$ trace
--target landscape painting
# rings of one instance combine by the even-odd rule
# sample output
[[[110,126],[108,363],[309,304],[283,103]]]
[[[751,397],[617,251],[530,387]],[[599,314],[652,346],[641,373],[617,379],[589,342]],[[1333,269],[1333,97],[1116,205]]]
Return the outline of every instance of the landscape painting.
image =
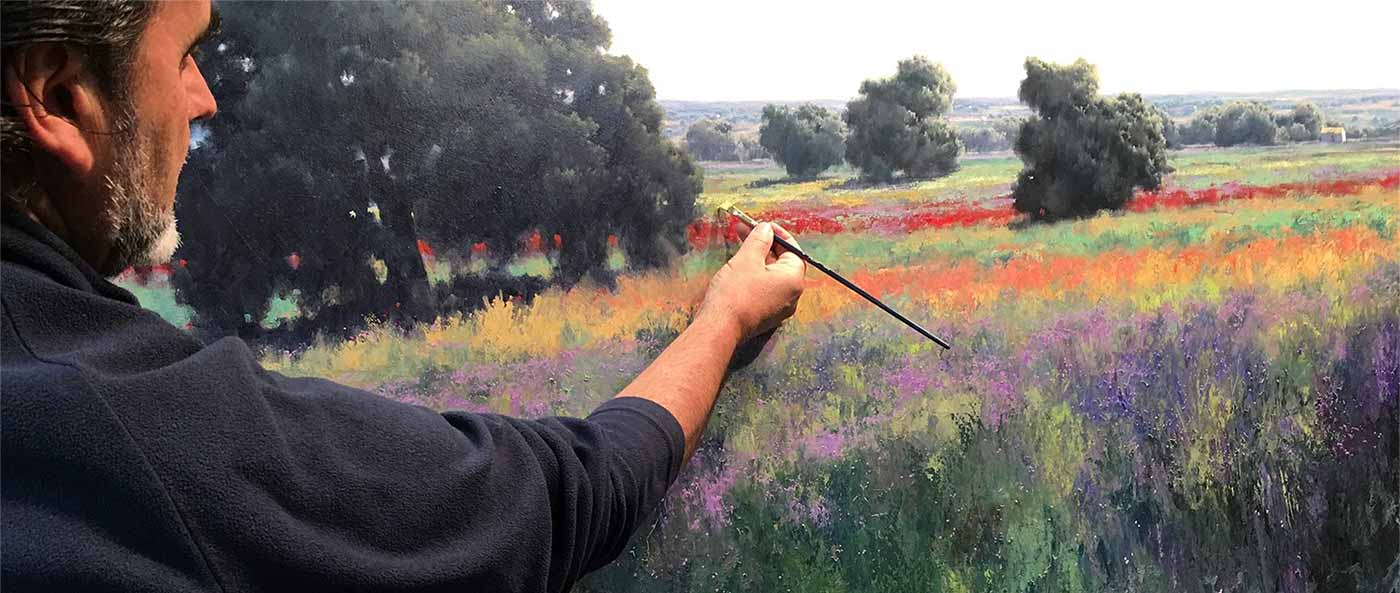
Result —
[[[1317,6],[1340,22],[1269,7],[1219,9],[1228,26],[1202,23],[1212,5],[1088,5],[1021,15],[897,3],[662,3],[460,0],[450,2],[218,3],[223,28],[198,59],[220,111],[195,129],[176,207],[183,243],[170,265],[126,271],[119,282],[169,321],[207,340],[241,337],[278,373],[324,377],[427,408],[525,416],[582,415],[617,393],[686,326],[710,277],[735,251],[742,228],[715,210],[724,202],[792,231],[806,251],[953,345],[944,350],[813,268],[796,315],[727,379],[702,444],[657,514],[617,561],[578,584],[587,592],[1400,592],[1400,78],[1388,59],[1396,8]]]

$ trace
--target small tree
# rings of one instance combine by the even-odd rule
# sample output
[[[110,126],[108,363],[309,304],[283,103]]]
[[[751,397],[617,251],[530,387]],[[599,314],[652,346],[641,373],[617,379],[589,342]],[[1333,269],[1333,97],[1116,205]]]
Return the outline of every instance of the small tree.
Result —
[[[958,137],[968,152],[989,152],[1005,150],[1009,150],[1013,147],[1020,128],[1025,120],[1020,118],[1003,117],[993,121],[991,126],[977,129],[958,129]]]
[[[844,130],[841,120],[827,109],[811,104],[804,104],[795,109],[783,106],[769,104],[763,110],[759,144],[784,166],[790,177],[805,177],[815,175],[842,162]]]
[[[846,145],[846,159],[870,179],[889,182],[898,171],[912,178],[925,178],[945,175],[957,169],[957,158],[963,147],[945,116],[951,109],[956,86],[944,68],[921,55],[899,62],[896,75],[890,78],[864,81],[860,88],[860,97],[848,103],[845,120],[850,131]]]
[[[1002,150],[1011,146],[1007,138],[996,130],[989,128],[976,128],[974,129],[959,129],[957,134],[960,141],[968,152],[974,152],[978,153]]]
[[[1220,111],[1217,107],[1211,107],[1196,112],[1188,124],[1180,128],[1180,144],[1187,145],[1211,144],[1215,142],[1216,129],[1219,121]]]
[[[1272,145],[1280,139],[1280,131],[1271,111],[1267,105],[1256,101],[1236,101],[1229,104],[1221,111],[1216,129],[1215,144],[1224,147],[1245,144]]]
[[[1163,175],[1168,171],[1163,123],[1157,110],[1136,94],[1122,94],[1113,98],[1099,97],[1096,68],[1081,59],[1066,67],[1030,57],[1025,64],[1027,75],[1020,87],[1019,96],[1037,115],[1023,125],[1015,148],[1025,164],[1013,187],[1014,208],[1036,219],[1050,220],[1090,214],[1099,210],[1121,208],[1131,197],[1135,187],[1154,189],[1160,186]]]
[[[1322,111],[1315,103],[1305,102],[1295,105],[1291,118],[1291,124],[1302,126],[1306,133],[1303,137],[1304,140],[1316,140],[1320,138],[1320,131],[1324,118]],[[1296,136],[1292,129],[1289,130],[1291,139]]]
[[[1289,142],[1301,142],[1313,139],[1304,124],[1294,123],[1287,128],[1287,134]]]
[[[687,131],[685,138],[686,148],[690,155],[699,160],[726,161],[732,161],[739,160],[738,145],[731,136],[732,126],[729,122],[709,119],[703,119],[692,124]]]

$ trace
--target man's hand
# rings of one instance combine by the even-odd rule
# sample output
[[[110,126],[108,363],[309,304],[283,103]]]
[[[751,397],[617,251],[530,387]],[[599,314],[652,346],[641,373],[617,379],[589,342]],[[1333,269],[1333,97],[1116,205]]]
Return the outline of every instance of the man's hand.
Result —
[[[744,341],[772,330],[794,313],[804,287],[805,261],[778,246],[775,254],[773,236],[775,232],[794,245],[800,247],[792,236],[781,227],[765,222],[750,231],[737,253],[712,277],[696,318],[697,322],[732,324]]]
[[[805,263],[792,252],[772,253],[775,226],[764,222],[750,232],[736,255],[712,278],[696,319],[650,365],[619,394],[652,400],[667,409],[681,425],[686,440],[685,455],[687,461],[697,447],[729,364],[739,344],[773,329],[794,312],[803,288]],[[787,232],[777,228],[785,239],[798,246]]]

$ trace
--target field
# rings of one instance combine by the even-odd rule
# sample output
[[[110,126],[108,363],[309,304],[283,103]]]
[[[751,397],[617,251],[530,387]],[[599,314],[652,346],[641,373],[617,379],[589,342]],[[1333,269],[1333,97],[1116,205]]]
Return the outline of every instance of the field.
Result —
[[[865,188],[841,175],[788,184],[771,165],[712,167],[706,174],[704,208],[730,200],[759,217],[788,223],[809,251],[954,344],[944,352],[813,271],[799,311],[753,365],[729,378],[701,450],[676,485],[654,528],[643,530],[620,561],[583,582],[584,591],[1391,591],[1400,586],[1397,409],[1400,385],[1400,146],[1313,145],[1266,149],[1173,152],[1167,188],[1139,196],[1129,210],[1080,221],[1012,229],[1004,195],[1020,164],[1013,157],[968,159],[954,176],[920,183]],[[423,406],[525,415],[582,414],[618,391],[683,327],[709,276],[734,249],[727,224],[706,219],[691,226],[692,251],[664,273],[624,276],[615,291],[587,288],[543,293],[530,304],[498,300],[469,317],[445,319],[413,336],[373,329],[356,340],[265,361],[279,372],[326,377]],[[144,287],[143,300],[179,322],[159,290]]]

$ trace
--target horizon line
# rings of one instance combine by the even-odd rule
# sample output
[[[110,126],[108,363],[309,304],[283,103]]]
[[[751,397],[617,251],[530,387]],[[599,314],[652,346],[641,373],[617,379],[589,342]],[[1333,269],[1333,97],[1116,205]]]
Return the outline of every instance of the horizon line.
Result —
[[[1168,97],[1206,95],[1229,96],[1246,96],[1293,93],[1328,93],[1351,92],[1392,92],[1400,94],[1400,87],[1375,87],[1371,88],[1300,89],[1284,89],[1257,91],[1208,91],[1204,90],[1157,93],[1138,93],[1145,97]],[[821,98],[791,99],[717,99],[711,100],[701,99],[657,98],[657,102],[726,103],[791,103],[814,102],[847,102],[855,97],[847,99]],[[974,96],[960,97],[964,100],[1001,100],[1019,102],[1018,98],[1013,95],[993,96],[980,95]],[[952,100],[957,101],[959,96],[955,94]]]

